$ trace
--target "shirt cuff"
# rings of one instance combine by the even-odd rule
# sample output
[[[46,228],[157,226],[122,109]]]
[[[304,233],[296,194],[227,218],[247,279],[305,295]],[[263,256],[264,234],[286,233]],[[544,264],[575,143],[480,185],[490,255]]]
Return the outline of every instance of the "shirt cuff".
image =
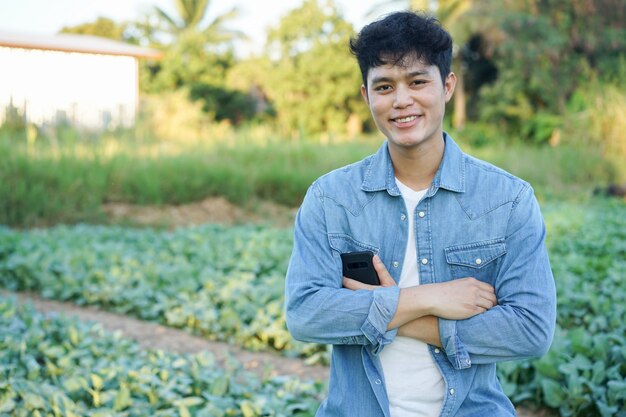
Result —
[[[361,329],[365,337],[369,340],[372,345],[372,353],[377,354],[383,349],[384,345],[391,343],[394,339],[397,333],[397,329],[387,330],[388,325],[391,321],[396,312],[400,290],[398,286],[392,287],[383,287],[372,291],[373,295],[373,300],[367,317]]]
[[[468,368],[471,366],[471,360],[469,356],[469,353],[457,334],[457,321],[439,318],[438,323],[440,338],[443,348],[449,361],[454,368],[458,370]]]

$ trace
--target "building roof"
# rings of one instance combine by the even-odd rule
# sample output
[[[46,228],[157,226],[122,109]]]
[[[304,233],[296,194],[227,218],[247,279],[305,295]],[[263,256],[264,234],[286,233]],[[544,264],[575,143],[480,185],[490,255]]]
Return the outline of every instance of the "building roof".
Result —
[[[32,49],[71,52],[88,53],[108,55],[117,55],[151,59],[161,59],[162,53],[156,50],[137,46],[109,39],[88,35],[62,34],[50,35],[28,34],[24,33],[0,31],[0,46],[27,49]]]

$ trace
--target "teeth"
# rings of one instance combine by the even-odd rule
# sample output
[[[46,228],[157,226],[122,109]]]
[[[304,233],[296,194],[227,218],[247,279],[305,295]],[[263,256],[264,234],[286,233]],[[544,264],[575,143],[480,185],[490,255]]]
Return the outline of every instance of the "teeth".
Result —
[[[397,118],[396,121],[400,123],[404,123],[412,121],[416,119],[418,117],[416,116],[410,116],[402,118]]]

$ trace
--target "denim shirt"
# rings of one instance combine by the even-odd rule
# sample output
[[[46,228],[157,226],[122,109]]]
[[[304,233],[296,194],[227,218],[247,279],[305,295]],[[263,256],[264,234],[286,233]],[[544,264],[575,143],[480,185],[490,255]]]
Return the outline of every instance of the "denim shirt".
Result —
[[[444,133],[445,149],[442,161],[427,193],[413,213],[408,213],[395,181],[393,165],[385,142],[377,153],[361,161],[322,176],[311,185],[296,218],[293,250],[286,278],[286,317],[288,329],[296,340],[333,345],[328,396],[317,412],[317,417],[389,417],[389,408],[379,354],[396,336],[397,330],[386,330],[396,311],[400,289],[392,287],[353,291],[342,287],[341,253],[368,250],[378,254],[397,283],[400,278],[408,233],[407,215],[414,216],[417,254],[421,284],[439,283],[470,276],[495,286],[498,305],[483,313],[464,320],[438,319],[442,348],[428,347],[447,385],[440,416],[515,416],[514,407],[503,392],[496,375],[496,362],[540,356],[549,348],[554,332],[556,309],[555,286],[545,246],[545,226],[532,189],[529,184],[500,169],[464,154],[448,135]]]

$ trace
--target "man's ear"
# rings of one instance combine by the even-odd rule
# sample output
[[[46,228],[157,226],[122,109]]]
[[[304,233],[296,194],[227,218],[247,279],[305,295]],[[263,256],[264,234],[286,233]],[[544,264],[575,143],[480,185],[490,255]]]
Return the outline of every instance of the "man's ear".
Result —
[[[446,78],[444,85],[445,99],[446,104],[451,99],[455,89],[457,79],[455,74],[453,73],[455,72],[450,72]]]
[[[362,84],[361,87],[361,94],[367,105],[369,106],[369,99],[367,90],[366,86]]]

